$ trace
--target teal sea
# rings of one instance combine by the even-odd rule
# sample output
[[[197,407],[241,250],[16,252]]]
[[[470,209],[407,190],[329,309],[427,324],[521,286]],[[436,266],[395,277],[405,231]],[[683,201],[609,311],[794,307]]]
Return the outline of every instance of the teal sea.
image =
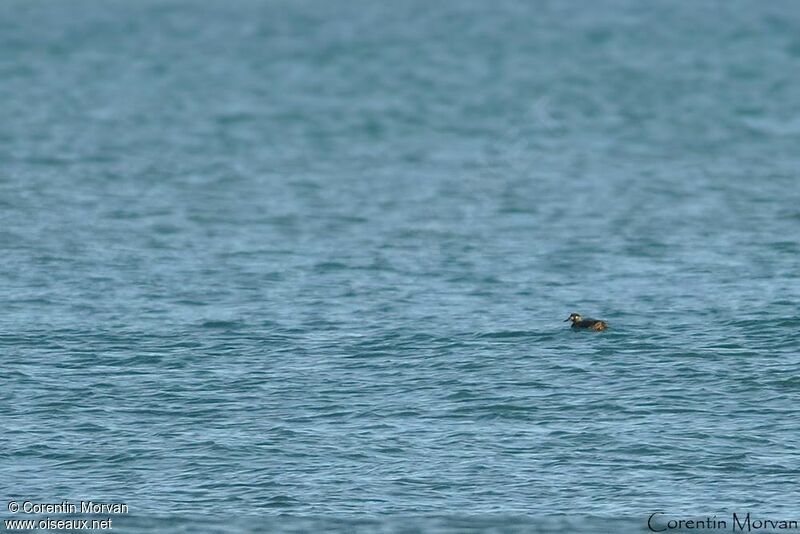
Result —
[[[800,3],[792,1],[583,1],[151,0],[4,0],[0,10],[0,520],[113,518],[113,532],[446,532],[648,532],[647,518],[660,511],[659,521],[710,518],[730,522],[733,513],[771,521],[800,519]],[[130,511],[121,515],[13,512],[11,503],[125,503]],[[574,332],[564,321],[572,311],[605,319],[612,326],[607,332]]]

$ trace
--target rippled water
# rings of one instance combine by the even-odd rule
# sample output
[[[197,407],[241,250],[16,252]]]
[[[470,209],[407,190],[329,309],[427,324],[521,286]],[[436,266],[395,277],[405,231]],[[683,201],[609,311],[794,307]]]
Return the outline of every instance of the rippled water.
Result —
[[[131,513],[116,518],[117,530],[187,532],[510,532],[645,531],[650,513],[685,519],[745,512],[771,519],[797,519],[799,441],[800,157],[800,7],[795,2],[478,2],[167,1],[12,0],[0,3],[0,355],[0,477],[1,519],[28,519],[30,514],[9,514],[6,502],[126,502]],[[607,319],[610,331],[572,332],[562,320],[574,311]]]

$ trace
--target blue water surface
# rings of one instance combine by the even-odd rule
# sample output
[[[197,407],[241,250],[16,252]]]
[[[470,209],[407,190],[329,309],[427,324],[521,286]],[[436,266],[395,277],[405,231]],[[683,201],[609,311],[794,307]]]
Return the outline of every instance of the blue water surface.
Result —
[[[650,515],[687,520],[748,513],[767,519],[799,519],[800,367],[800,4],[793,2],[548,1],[186,0],[6,0],[0,11],[0,519],[45,517],[8,511],[8,503],[127,503],[130,513],[113,516],[118,532],[644,532]],[[609,320],[608,332],[573,332],[563,320],[573,311]]]

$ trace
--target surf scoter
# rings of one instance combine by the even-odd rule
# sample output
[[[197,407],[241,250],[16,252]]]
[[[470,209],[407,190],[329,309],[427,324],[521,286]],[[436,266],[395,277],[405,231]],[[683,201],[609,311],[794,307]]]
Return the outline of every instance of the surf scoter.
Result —
[[[598,331],[606,330],[609,327],[606,321],[589,318],[584,319],[580,314],[573,313],[563,322],[572,321],[571,327],[574,329],[586,329]]]

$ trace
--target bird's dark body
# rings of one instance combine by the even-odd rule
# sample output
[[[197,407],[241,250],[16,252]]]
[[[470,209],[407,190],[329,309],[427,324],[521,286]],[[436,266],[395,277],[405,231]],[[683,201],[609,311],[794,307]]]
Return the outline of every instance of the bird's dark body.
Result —
[[[608,325],[606,321],[589,318],[582,318],[579,314],[573,313],[566,321],[572,321],[571,327],[574,329],[586,329],[596,331],[602,331],[607,329]]]

